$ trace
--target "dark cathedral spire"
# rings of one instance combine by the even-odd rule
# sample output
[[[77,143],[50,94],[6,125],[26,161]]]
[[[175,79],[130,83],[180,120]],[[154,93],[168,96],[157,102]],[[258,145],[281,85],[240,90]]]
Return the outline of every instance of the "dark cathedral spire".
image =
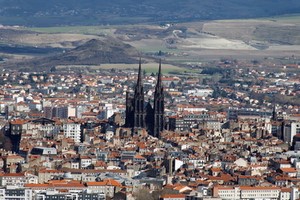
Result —
[[[135,92],[133,101],[134,101],[133,105],[134,117],[134,127],[139,128],[145,128],[145,118],[144,99],[144,93],[142,81],[141,61],[141,57],[139,61],[138,78],[137,83],[135,88]]]
[[[160,92],[158,91],[163,90],[162,84],[161,81],[162,83],[161,78],[161,58],[159,61],[159,68],[157,81],[156,88],[155,92]]]
[[[156,137],[160,137],[160,132],[163,131],[164,127],[164,95],[161,77],[161,59],[159,62],[159,69],[158,73],[157,82],[154,95],[154,118],[153,135]]]
[[[138,76],[137,84],[136,86],[136,90],[139,89],[137,90],[142,90],[142,79],[141,64],[141,57],[139,60]]]
[[[277,119],[277,113],[276,106],[274,103],[272,114],[272,120],[276,121]]]

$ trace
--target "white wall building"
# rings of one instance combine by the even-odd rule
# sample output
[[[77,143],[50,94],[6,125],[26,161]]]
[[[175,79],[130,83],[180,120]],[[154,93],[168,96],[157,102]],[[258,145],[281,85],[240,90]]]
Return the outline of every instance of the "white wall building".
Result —
[[[33,193],[31,189],[21,189],[17,186],[10,186],[12,187],[2,188],[0,190],[0,200],[18,199],[23,200],[32,200],[33,198]]]
[[[69,106],[67,107],[68,111],[68,117],[76,117],[76,108],[72,106],[73,107]]]
[[[106,103],[104,107],[105,113],[105,118],[107,119],[113,115],[114,113],[118,111],[119,110],[115,108],[113,104],[109,103]]]
[[[212,89],[190,89],[192,90],[187,90],[187,94],[190,95],[197,96],[206,97],[210,95],[212,95],[213,91]]]
[[[290,143],[288,144],[292,144],[293,140],[293,138],[296,134],[300,134],[300,122],[291,122],[290,124],[286,124],[284,127],[283,138],[284,141]]]
[[[13,173],[12,173],[7,173],[9,174],[2,174],[0,177],[0,185],[3,186],[13,186],[22,187],[27,183],[38,183],[38,177],[32,174]]]
[[[81,138],[81,133],[80,124],[74,123],[67,123],[63,125],[63,129],[64,135],[66,138],[70,138],[75,139],[73,140],[77,143],[79,143]]]
[[[259,186],[253,187],[249,186],[231,187],[220,186],[216,186],[213,190],[213,195],[214,197],[218,197],[224,199],[236,200],[245,199],[259,200],[263,199],[268,200],[266,199],[294,200],[298,199],[299,197],[298,189],[294,188],[290,188],[270,187],[265,187]]]

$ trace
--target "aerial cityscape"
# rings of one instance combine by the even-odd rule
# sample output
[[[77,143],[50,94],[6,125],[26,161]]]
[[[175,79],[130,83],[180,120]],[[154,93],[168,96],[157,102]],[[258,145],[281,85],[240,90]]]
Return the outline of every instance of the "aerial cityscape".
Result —
[[[43,2],[36,0],[16,1],[0,1],[0,200],[219,200],[300,200],[300,1],[292,0],[247,0],[243,1],[191,0],[181,1],[177,0],[145,1],[129,0],[123,1],[85,0],[51,0]]]

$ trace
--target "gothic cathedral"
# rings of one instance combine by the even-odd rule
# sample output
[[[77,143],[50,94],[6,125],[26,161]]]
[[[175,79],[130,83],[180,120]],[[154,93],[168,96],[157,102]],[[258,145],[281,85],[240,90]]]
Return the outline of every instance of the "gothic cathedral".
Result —
[[[142,79],[141,62],[141,58],[139,62],[138,77],[137,84],[136,84],[133,97],[127,91],[126,96],[126,117],[125,126],[133,129],[141,128],[145,128],[149,133],[155,137],[160,137],[160,133],[164,128],[164,95],[162,82],[161,77],[161,60],[159,63],[159,68],[156,86],[155,88],[154,97],[153,108],[150,102],[145,102],[144,97],[144,93]]]

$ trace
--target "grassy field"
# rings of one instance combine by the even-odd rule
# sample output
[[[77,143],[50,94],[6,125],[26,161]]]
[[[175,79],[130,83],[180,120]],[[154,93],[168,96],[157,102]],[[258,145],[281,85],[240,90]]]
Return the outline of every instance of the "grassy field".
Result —
[[[24,28],[27,30],[43,33],[75,33],[80,34],[99,35],[111,35],[113,34],[115,30],[113,27],[109,26],[63,26],[59,27],[48,27],[30,28]]]
[[[281,15],[270,17],[255,18],[247,19],[234,19],[216,20],[213,21],[217,22],[249,22],[266,21],[270,20],[273,21],[278,21],[287,22],[296,23],[300,23],[300,14],[292,14],[288,15]]]
[[[28,30],[43,33],[69,33],[88,34],[94,35],[105,34],[114,34],[115,30],[119,28],[126,28],[145,27],[151,27],[150,25],[140,24],[131,24],[129,25],[107,25],[87,26],[63,26],[43,27],[26,27],[23,29]]]
[[[278,16],[267,18],[260,18],[263,19],[270,20],[274,21],[274,20],[279,22],[283,22],[294,23],[300,24],[300,14],[295,14],[291,15],[284,15]]]
[[[82,65],[62,66],[57,66],[58,70],[59,69],[70,67],[72,68],[75,67],[82,68],[86,67],[88,68],[97,70],[98,69],[138,69],[138,64],[103,64],[99,66],[90,66]],[[162,64],[162,73],[164,74],[168,74],[171,72],[183,73],[184,72],[189,72],[191,73],[196,71],[194,70],[192,70],[168,64]],[[158,63],[145,63],[147,64],[142,64],[142,70],[145,70],[147,74],[156,73],[158,72]]]
[[[250,60],[258,58],[262,59],[266,57],[299,56],[300,52],[298,48],[300,45],[300,15],[285,15],[267,18],[247,19],[222,20],[193,22],[177,24],[173,27],[186,27],[187,33],[184,37],[179,37],[171,31],[167,31],[156,25],[146,25],[142,24],[130,25],[86,26],[71,26],[59,27],[37,28],[27,28],[30,30],[45,33],[74,33],[87,35],[89,36],[96,35],[117,37],[124,42],[131,45],[141,52],[147,54],[152,54],[161,51],[167,54],[166,61],[180,65],[187,64],[192,61],[198,63],[226,58]],[[155,67],[148,66],[146,71],[149,72],[155,71]],[[174,39],[174,43],[170,46],[167,39]],[[184,71],[185,69],[181,69],[174,68],[173,71]],[[152,28],[159,31],[151,31]],[[121,30],[126,29],[120,32],[115,30]],[[54,37],[55,34],[48,34]],[[106,65],[104,66],[113,67],[110,65]],[[169,68],[166,72],[170,72]]]
[[[178,53],[182,51],[178,49],[171,49],[166,47],[165,42],[161,39],[143,39],[141,40],[129,42],[125,42],[133,46],[139,50],[139,51],[149,53],[155,53],[159,51],[171,53]]]

